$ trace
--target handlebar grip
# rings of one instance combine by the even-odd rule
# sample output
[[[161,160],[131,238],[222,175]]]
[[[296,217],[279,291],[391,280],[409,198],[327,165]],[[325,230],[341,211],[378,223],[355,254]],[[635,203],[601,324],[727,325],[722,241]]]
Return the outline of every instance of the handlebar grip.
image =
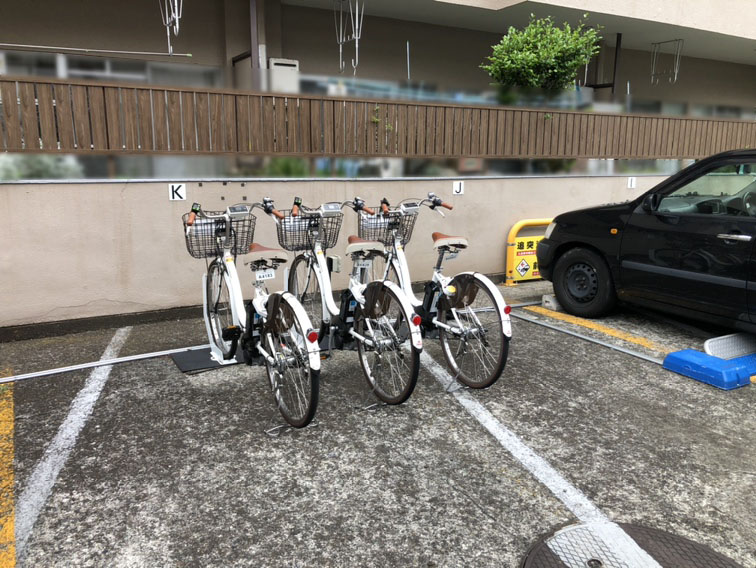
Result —
[[[446,202],[441,202],[440,205],[441,206],[449,210],[452,210],[454,206]]]
[[[363,206],[362,209],[366,214],[371,215],[375,215],[375,210],[366,206]]]
[[[387,204],[385,203],[381,203],[381,209],[382,213],[387,214],[389,213],[389,208]]]
[[[188,218],[187,219],[187,223],[186,221],[187,226],[192,226],[194,223],[196,219],[196,214],[193,210],[192,213],[191,211]]]
[[[300,212],[299,206],[295,203],[292,207],[291,212],[291,216],[295,217],[299,215],[299,210]]]
[[[279,211],[275,209],[272,209],[271,214],[278,218],[282,220],[285,219],[285,215]]]

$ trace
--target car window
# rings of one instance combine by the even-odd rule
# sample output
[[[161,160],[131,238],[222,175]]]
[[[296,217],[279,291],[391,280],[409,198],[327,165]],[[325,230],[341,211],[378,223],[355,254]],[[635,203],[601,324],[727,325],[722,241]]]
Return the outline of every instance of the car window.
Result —
[[[756,217],[756,163],[744,163],[740,164],[731,164],[713,169],[677,189],[661,199],[658,211],[668,213],[687,214],[705,214],[745,216]]]

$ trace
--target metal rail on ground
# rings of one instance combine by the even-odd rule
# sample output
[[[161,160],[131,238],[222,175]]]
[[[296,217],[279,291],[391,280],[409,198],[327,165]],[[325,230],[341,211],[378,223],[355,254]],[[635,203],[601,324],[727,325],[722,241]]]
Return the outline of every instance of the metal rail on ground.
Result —
[[[0,384],[17,382],[23,380],[48,376],[97,367],[118,364],[170,355],[207,348],[208,344],[155,352],[128,356],[80,364],[2,378],[0,378]],[[510,315],[521,320],[548,328],[587,341],[660,365],[664,364],[662,360],[654,357],[575,332],[520,314],[512,312]],[[532,305],[540,305],[540,301],[511,304],[511,308],[520,308]]]
[[[165,356],[190,351],[203,349],[209,347],[208,344],[168,350],[109,359],[52,369],[7,377],[0,379],[0,384],[15,382],[27,379],[42,377],[92,368],[117,364]]]

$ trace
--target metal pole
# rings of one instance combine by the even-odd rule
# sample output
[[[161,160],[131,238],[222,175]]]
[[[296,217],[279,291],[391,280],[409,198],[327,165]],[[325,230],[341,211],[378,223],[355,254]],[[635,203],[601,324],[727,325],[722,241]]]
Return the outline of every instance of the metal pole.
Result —
[[[209,345],[197,345],[199,346],[188,347],[150,353],[128,356],[112,359],[98,361],[43,371],[1,378],[0,384],[15,382],[27,379],[41,377],[80,370],[129,362],[159,357],[189,351],[204,349],[209,347]]]
[[[519,314],[512,312],[509,314],[516,318],[554,330],[615,350],[659,365],[663,365],[663,361],[659,359],[651,357],[639,352],[634,351],[584,335],[550,324]]]
[[[614,65],[611,91],[613,96],[615,94],[615,90],[617,79],[617,74],[622,41],[622,33],[616,33],[616,43],[615,50]]]
[[[162,56],[185,57],[192,57],[192,53],[175,53],[153,52],[114,50],[79,48],[56,46],[18,44],[6,43],[0,43],[0,47],[27,50],[44,50],[62,52],[91,53],[103,53],[108,54],[131,55]]]
[[[407,61],[407,76],[408,84],[411,80],[410,65],[410,43],[408,39],[406,43]]]

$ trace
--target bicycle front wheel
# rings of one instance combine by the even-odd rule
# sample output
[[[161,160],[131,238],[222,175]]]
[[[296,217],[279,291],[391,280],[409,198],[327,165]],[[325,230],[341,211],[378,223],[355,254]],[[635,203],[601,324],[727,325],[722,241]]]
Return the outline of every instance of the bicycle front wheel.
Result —
[[[414,347],[411,340],[409,319],[412,315],[405,311],[395,292],[383,284],[378,284],[367,288],[365,306],[356,308],[354,330],[363,337],[364,341],[358,339],[358,353],[363,371],[371,389],[380,400],[388,404],[399,404],[405,402],[414,390],[419,372],[419,364],[420,350]]]
[[[230,328],[234,326],[230,295],[230,293],[225,276],[227,272],[222,261],[215,260],[209,265],[206,282],[206,301],[203,307],[210,329],[210,339],[223,355],[224,359],[230,359],[236,350],[237,338],[224,339],[224,330],[228,338]]]
[[[323,314],[323,305],[321,291],[317,277],[315,272],[314,261],[310,262],[310,258],[304,255],[300,255],[295,258],[289,273],[288,289],[297,299],[303,306],[314,328],[322,334]]]
[[[439,301],[438,320],[451,328],[449,329],[439,326],[439,336],[444,356],[451,371],[455,378],[468,387],[478,389],[487,388],[496,382],[502,373],[506,363],[508,353],[509,339],[504,333],[502,323],[502,316],[491,292],[478,276],[471,274],[463,274],[454,278],[450,285],[457,289],[453,296],[445,296]]]
[[[291,426],[300,428],[309,424],[315,415],[319,393],[319,369],[311,369],[305,338],[306,325],[302,323],[289,303],[278,294],[274,302],[268,302],[268,319],[265,324],[266,334],[266,346],[274,360],[272,363],[266,359],[266,367],[274,398],[281,414]]]

